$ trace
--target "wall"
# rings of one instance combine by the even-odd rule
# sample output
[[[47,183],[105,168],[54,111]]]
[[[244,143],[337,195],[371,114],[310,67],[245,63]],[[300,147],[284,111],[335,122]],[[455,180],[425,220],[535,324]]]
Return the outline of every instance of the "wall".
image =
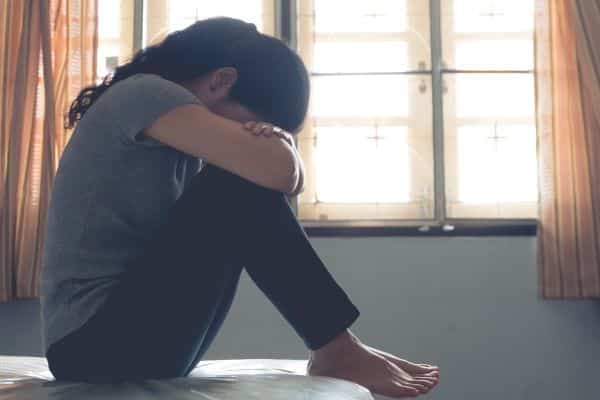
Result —
[[[412,360],[437,363],[442,369],[442,381],[438,389],[427,397],[431,399],[458,400],[469,399],[501,400],[518,399],[551,400],[558,399],[597,400],[600,396],[596,383],[600,376],[600,301],[542,301],[537,297],[535,262],[535,239],[526,237],[487,238],[363,238],[345,239],[319,238],[311,240],[338,280],[363,313],[353,329],[365,342]],[[303,345],[271,305],[245,275],[241,283],[239,294],[220,335],[206,358],[302,358],[308,356]],[[36,301],[19,301],[0,306],[0,354],[40,354],[38,308]]]

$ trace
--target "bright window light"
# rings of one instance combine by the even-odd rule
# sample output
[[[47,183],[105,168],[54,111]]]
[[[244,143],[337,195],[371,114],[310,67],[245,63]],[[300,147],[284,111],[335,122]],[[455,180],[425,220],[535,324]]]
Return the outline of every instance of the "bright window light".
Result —
[[[226,16],[243,20],[255,24],[258,30],[262,30],[263,25],[262,16],[262,0],[246,0],[242,1],[236,0],[221,0],[217,1],[209,0],[169,0],[169,25],[170,31],[180,30],[199,20],[217,16]]]
[[[534,66],[534,61],[533,40],[515,40],[494,39],[490,40],[458,40],[455,44],[455,68],[461,70],[471,69],[492,70],[532,70]]]
[[[317,117],[380,117],[407,116],[409,112],[408,85],[408,77],[399,75],[385,76],[375,75],[361,75],[357,76],[318,76],[313,78],[313,92],[311,96],[312,106],[312,116]]]
[[[120,36],[120,9],[121,5],[119,0],[103,0],[98,2],[98,34],[101,39],[118,39]]]
[[[508,74],[500,75],[478,74],[469,74],[455,76],[456,92],[456,117],[461,118],[504,117],[533,117],[535,111],[533,75],[529,74]]]
[[[409,153],[406,140],[407,136],[407,127],[381,127],[377,128],[370,127],[317,127],[316,166],[316,197],[320,202],[341,203],[403,203],[409,200],[410,175],[409,170]]]
[[[459,190],[459,202],[477,204],[535,202],[537,198],[537,180],[536,137],[534,125],[483,125],[479,126],[462,126],[457,129],[458,134]]]
[[[406,0],[315,0],[314,4],[315,14],[315,32],[403,32],[407,30],[406,11]]]
[[[344,72],[388,72],[403,71],[407,69],[407,43],[404,41],[381,41],[373,42],[369,41],[361,42],[329,42],[317,41],[314,46],[314,51],[313,72],[337,73]]]
[[[533,30],[534,18],[534,0],[454,0],[454,31],[458,33],[493,32],[528,32]]]
[[[100,80],[110,73],[117,63],[119,57],[122,38],[122,27],[123,21],[121,17],[121,9],[122,5],[120,0],[104,0],[98,2],[98,38],[97,61],[96,72],[98,80]]]

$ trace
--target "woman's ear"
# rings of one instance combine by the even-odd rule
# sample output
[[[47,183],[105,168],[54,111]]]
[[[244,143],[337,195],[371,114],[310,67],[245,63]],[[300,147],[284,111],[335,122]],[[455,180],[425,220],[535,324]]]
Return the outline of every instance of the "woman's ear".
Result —
[[[237,80],[238,75],[236,69],[232,67],[223,67],[214,71],[212,74],[209,86],[209,88],[214,96],[224,98],[228,96],[233,86]]]

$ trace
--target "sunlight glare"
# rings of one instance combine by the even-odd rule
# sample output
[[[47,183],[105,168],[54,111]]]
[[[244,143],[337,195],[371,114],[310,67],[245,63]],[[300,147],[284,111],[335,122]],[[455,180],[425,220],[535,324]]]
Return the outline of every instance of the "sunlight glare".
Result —
[[[376,134],[381,137],[378,141],[373,139],[376,129],[368,127],[316,127],[318,142],[316,149],[316,183],[317,197],[321,202],[340,203],[400,203],[409,201],[409,154],[407,144],[407,127],[380,127]]]
[[[315,16],[315,32],[403,32],[407,30],[407,5],[405,0],[315,0],[314,4]]]
[[[502,125],[498,126],[497,134],[498,138],[494,140],[494,127],[489,125],[463,126],[458,128],[459,191],[459,201],[464,203],[479,204],[527,202],[535,202],[537,198],[537,166],[535,125]]]

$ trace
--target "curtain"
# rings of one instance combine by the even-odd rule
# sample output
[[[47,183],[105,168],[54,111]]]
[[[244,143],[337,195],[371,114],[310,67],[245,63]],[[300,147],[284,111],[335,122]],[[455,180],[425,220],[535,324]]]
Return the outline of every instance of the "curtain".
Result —
[[[72,133],[64,128],[64,116],[70,102],[81,88],[94,82],[96,66],[97,30],[97,0],[20,0],[0,2],[0,228],[0,302],[38,296],[46,213],[53,181],[61,152]]]
[[[540,176],[540,229],[538,237],[538,263],[540,292],[544,298],[583,298],[600,297],[600,0],[538,0],[536,12],[536,62]]]

